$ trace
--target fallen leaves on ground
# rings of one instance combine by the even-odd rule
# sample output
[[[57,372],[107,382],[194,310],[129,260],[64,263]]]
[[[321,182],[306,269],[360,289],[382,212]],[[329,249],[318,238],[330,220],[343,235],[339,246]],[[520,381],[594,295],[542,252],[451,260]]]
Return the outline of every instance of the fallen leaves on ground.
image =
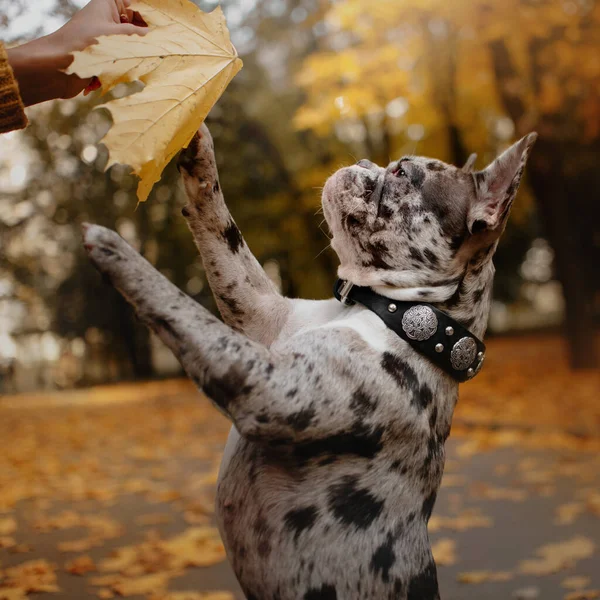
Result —
[[[450,538],[442,538],[432,543],[432,551],[435,561],[438,566],[449,566],[454,564],[457,562],[456,549],[456,541]]]
[[[514,573],[507,571],[501,571],[497,572],[493,571],[482,570],[478,571],[462,572],[457,576],[457,580],[462,583],[469,584],[479,584],[489,582],[502,582],[510,580],[514,577]]]
[[[60,542],[57,547],[62,552],[82,552],[96,546],[100,546],[107,540],[119,537],[123,532],[122,526],[112,518],[100,515],[83,515],[71,510],[68,510],[51,517],[41,517],[34,522],[34,526],[38,531],[43,532],[81,527],[88,529],[88,535],[79,539]]]
[[[590,557],[594,553],[595,545],[593,541],[583,536],[577,536],[567,540],[542,546],[536,552],[539,558],[522,561],[519,566],[519,570],[521,573],[541,576],[550,574],[572,566],[578,561]]]
[[[102,141],[109,150],[108,168],[116,163],[129,164],[140,178],[138,189],[138,200],[144,201],[165,167],[177,152],[188,144],[208,113],[243,64],[231,42],[222,10],[219,6],[212,13],[203,13],[189,0],[137,0],[130,8],[139,12],[149,27],[145,36],[99,36],[98,43],[74,54],[74,59],[67,72],[76,74],[83,78],[98,76],[105,93],[120,83],[140,81],[146,85],[142,91],[110,101],[104,105],[111,114],[114,123]]]
[[[489,341],[485,366],[473,381],[460,387],[460,400],[455,411],[455,424],[495,425],[530,427],[542,434],[552,430],[569,431],[579,436],[586,435],[595,437],[600,429],[600,405],[598,401],[600,386],[600,373],[594,369],[572,372],[568,365],[568,353],[566,341],[560,337],[538,336],[493,339]]]
[[[25,598],[28,593],[33,592],[47,592],[51,593],[61,591],[58,586],[55,566],[45,560],[41,559],[26,562],[14,567],[9,567],[0,571],[0,600],[21,598]]]
[[[149,600],[234,600],[234,596],[228,592],[204,592],[206,593],[190,591],[185,591],[181,592],[173,592],[151,596]]]
[[[571,576],[566,578],[561,582],[561,586],[567,589],[578,590],[583,589],[589,585],[591,581],[589,577],[585,576]]]
[[[480,527],[492,527],[493,523],[491,518],[482,514],[478,509],[469,509],[454,517],[450,516],[443,516],[434,514],[430,519],[428,528],[431,533],[443,529],[448,529],[456,531],[464,531],[468,529]]]
[[[16,531],[17,527],[17,523],[13,517],[7,517],[3,518],[0,518],[0,536],[8,536]]]
[[[76,575],[83,575],[89,572],[96,571],[96,566],[94,562],[91,557],[87,555],[83,555],[75,558],[69,561],[65,565],[65,570],[71,574]]]
[[[564,596],[564,600],[594,600],[600,598],[600,589],[594,589],[592,590],[586,590],[573,592],[569,593]]]

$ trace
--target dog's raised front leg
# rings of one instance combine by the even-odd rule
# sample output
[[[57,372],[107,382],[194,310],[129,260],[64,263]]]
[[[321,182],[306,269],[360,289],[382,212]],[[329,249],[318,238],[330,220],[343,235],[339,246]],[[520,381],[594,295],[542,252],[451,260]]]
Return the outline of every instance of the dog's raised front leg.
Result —
[[[241,331],[252,339],[268,345],[276,338],[284,324],[290,309],[290,301],[280,295],[246,244],[225,203],[217,172],[212,137],[204,124],[178,161],[188,198],[188,203],[182,212],[186,218],[203,261],[209,283],[224,321],[235,329]]]
[[[357,439],[370,448],[378,446],[384,429],[375,423],[390,423],[397,418],[397,406],[391,403],[392,413],[383,414],[370,403],[359,386],[370,366],[361,363],[352,365],[352,344],[346,344],[335,336],[353,334],[347,330],[343,333],[331,331],[314,333],[314,339],[304,340],[277,353],[233,330],[173,285],[115,232],[99,226],[87,225],[84,229],[84,245],[94,263],[135,308],[138,315],[171,349],[191,378],[233,422],[240,433],[248,438],[300,443],[333,435],[335,440],[350,443]],[[320,358],[316,361],[300,351],[307,343],[312,345]],[[323,401],[323,395],[334,394],[337,402]],[[367,406],[367,414],[357,420],[357,412]]]

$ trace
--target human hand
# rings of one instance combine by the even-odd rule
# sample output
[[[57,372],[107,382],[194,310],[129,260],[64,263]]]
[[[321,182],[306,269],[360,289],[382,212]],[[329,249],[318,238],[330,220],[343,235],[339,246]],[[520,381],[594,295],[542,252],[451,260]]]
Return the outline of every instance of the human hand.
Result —
[[[94,88],[93,79],[82,79],[74,75],[67,75],[63,72],[73,60],[72,53],[94,44],[99,36],[119,34],[144,34],[145,24],[139,15],[129,8],[131,0],[91,0],[84,8],[74,15],[72,19],[56,32],[18,47],[8,50],[8,58],[17,79],[24,104],[28,106],[56,98],[72,98],[88,87]]]

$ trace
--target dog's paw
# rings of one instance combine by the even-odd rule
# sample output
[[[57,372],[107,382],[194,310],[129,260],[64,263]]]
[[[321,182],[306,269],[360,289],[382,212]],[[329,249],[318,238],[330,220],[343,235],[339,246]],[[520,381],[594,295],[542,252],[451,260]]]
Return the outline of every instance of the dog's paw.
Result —
[[[202,124],[187,148],[182,151],[178,160],[178,167],[183,179],[189,201],[187,206],[182,211],[183,215],[187,217],[196,209],[219,193],[218,175],[214,153],[214,146],[212,137],[206,125]]]
[[[91,260],[103,271],[107,271],[112,264],[124,260],[133,250],[120,235],[113,231],[104,227],[87,223],[82,223],[83,241],[83,245]]]

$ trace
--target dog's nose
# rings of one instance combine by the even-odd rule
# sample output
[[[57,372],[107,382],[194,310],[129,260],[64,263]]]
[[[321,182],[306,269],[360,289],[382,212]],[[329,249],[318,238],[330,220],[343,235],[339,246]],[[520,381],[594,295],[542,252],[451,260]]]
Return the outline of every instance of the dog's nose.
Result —
[[[367,159],[360,159],[355,165],[366,169],[372,169],[375,165],[373,162]]]

